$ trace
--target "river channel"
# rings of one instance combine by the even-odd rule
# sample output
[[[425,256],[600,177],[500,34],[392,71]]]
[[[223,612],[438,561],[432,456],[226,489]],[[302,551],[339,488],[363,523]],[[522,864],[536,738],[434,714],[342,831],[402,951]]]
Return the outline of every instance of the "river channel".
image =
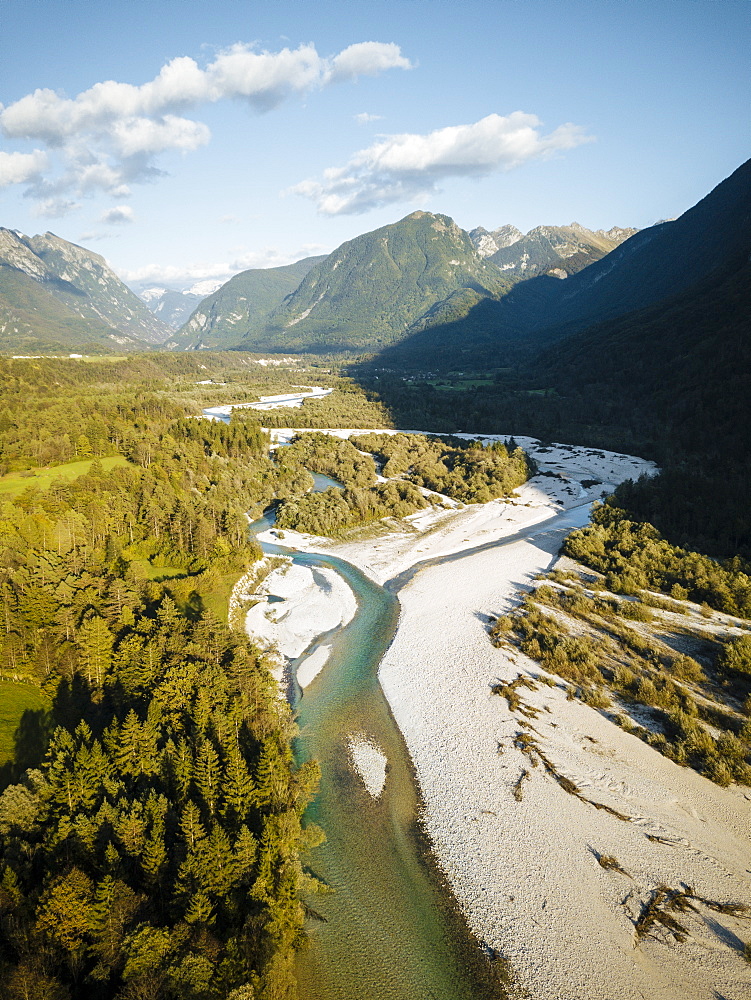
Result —
[[[318,795],[305,814],[325,831],[327,841],[304,860],[313,874],[332,891],[305,899],[317,916],[308,921],[309,948],[299,953],[296,968],[300,1000],[502,1000],[506,995],[500,983],[502,963],[489,961],[473,938],[449,888],[437,870],[420,823],[421,801],[408,750],[378,681],[378,667],[396,632],[400,610],[397,597],[342,559],[292,550],[266,542],[261,545],[268,554],[286,555],[299,565],[334,569],[355,593],[358,608],[350,623],[325,638],[331,650],[325,667],[294,704],[299,731],[294,748],[298,764],[315,758],[322,767]],[[385,786],[377,799],[372,797],[351,764],[349,740],[360,737],[379,747],[388,760]],[[275,523],[272,509],[249,526],[252,534],[262,533]],[[314,490],[319,491],[342,484],[314,473]],[[232,407],[203,410],[206,416],[227,421]]]
[[[297,968],[300,997],[309,1000],[481,1000],[504,997],[496,972],[468,931],[449,890],[437,874],[419,824],[420,801],[408,751],[378,681],[378,666],[394,635],[399,617],[399,600],[344,560],[263,544],[266,552],[287,555],[300,565],[330,567],[340,574],[356,595],[358,609],[352,620],[325,641],[332,646],[329,661],[295,706],[299,729],[295,750],[299,762],[315,758],[320,763],[322,775],[319,791],[305,818],[324,828],[328,840],[306,859],[312,873],[334,891],[305,900],[323,919],[308,920],[309,948],[298,956]],[[386,783],[380,797],[373,799],[352,766],[349,747],[350,738],[363,737],[380,748],[388,759]],[[250,526],[256,533],[271,526],[268,516]]]

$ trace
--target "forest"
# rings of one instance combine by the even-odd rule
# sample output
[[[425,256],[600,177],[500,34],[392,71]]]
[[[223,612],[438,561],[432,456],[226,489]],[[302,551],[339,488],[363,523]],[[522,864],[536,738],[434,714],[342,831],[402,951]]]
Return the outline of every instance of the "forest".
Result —
[[[444,505],[446,496],[464,503],[483,503],[509,494],[534,474],[531,460],[513,443],[490,443],[412,434],[359,434],[345,440],[323,433],[299,434],[284,450],[284,461],[338,480],[344,487],[283,499],[277,506],[276,527],[336,537],[351,529],[385,517],[401,518],[433,504]],[[379,468],[382,481],[376,479]]]
[[[309,488],[310,476],[296,466],[277,465],[268,458],[268,438],[248,410],[230,425],[194,419],[199,380],[210,364],[218,381],[241,377],[233,363],[165,358],[165,372],[151,358],[86,365],[75,361],[0,361],[3,407],[0,417],[0,598],[2,610],[0,664],[4,701],[23,707],[23,692],[38,691],[33,705],[12,722],[13,752],[3,765],[0,804],[0,979],[3,998],[128,998],[287,997],[293,991],[292,956],[302,940],[301,868],[299,852],[321,838],[316,828],[303,828],[302,814],[316,787],[316,765],[295,766],[291,750],[295,726],[267,670],[264,654],[225,624],[230,587],[261,552],[248,538],[246,511],[265,507],[271,499]],[[33,470],[56,461],[61,475],[44,490],[36,485]],[[66,459],[89,465],[84,474],[66,479]],[[278,376],[260,378],[266,391]]]

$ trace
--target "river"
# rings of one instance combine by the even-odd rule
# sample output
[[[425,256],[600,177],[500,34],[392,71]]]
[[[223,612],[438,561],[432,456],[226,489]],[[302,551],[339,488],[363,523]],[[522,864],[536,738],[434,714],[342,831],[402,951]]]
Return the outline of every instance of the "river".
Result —
[[[298,551],[263,542],[264,552],[289,556],[295,563],[309,567],[327,567],[339,573],[355,594],[358,608],[350,623],[324,638],[331,649],[325,668],[303,693],[293,684],[299,734],[294,747],[298,763],[315,758],[322,767],[319,791],[305,816],[326,832],[326,842],[303,859],[311,873],[333,891],[305,898],[313,914],[307,923],[309,947],[298,954],[296,972],[302,1000],[503,1000],[505,968],[501,959],[482,947],[472,935],[446,881],[440,874],[421,824],[422,803],[410,756],[378,680],[379,665],[394,637],[401,612],[396,594],[422,567],[417,565],[382,588],[349,562],[334,557]],[[349,742],[363,738],[381,750],[388,762],[384,789],[375,799],[353,767]],[[274,512],[250,524],[250,531],[259,535],[274,524]],[[314,490],[342,485],[316,474]],[[217,408],[203,412],[220,420],[229,418]]]
[[[378,681],[378,666],[393,638],[399,618],[399,599],[350,564],[337,558],[292,551],[273,544],[263,544],[265,552],[288,555],[299,565],[330,567],[340,574],[356,595],[358,609],[352,621],[326,640],[332,647],[326,667],[295,706],[299,729],[295,750],[298,761],[317,759],[323,772],[319,792],[305,817],[325,829],[327,841],[306,859],[313,873],[334,891],[305,900],[323,918],[308,921],[310,947],[299,955],[297,966],[300,996],[306,1000],[393,1000],[483,1000],[505,996],[498,979],[502,964],[490,962],[471,936],[449,890],[436,871],[419,820],[421,806],[409,754]],[[381,796],[374,800],[351,765],[349,738],[363,736],[380,748],[388,759],[387,779]],[[273,514],[250,525],[256,533],[271,526]],[[319,490],[332,483],[316,483]]]

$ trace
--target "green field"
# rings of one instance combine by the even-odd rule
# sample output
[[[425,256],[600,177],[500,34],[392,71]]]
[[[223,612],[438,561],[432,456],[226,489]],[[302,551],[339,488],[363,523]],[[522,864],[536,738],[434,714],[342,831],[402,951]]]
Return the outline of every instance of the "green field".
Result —
[[[30,486],[43,490],[48,489],[54,481],[61,478],[71,480],[88,472],[92,464],[97,459],[86,459],[48,468],[37,468],[8,474],[0,478],[0,497],[5,497],[9,499],[22,493]],[[128,464],[127,459],[120,455],[99,458],[103,470],[108,471],[117,466],[124,466]]]
[[[50,705],[43,693],[35,686],[25,683],[6,681],[0,681],[0,765],[11,762],[14,758],[15,746],[14,737],[22,716],[26,710],[37,711],[41,709],[49,709]]]
[[[116,356],[118,355],[88,355],[78,359],[85,363],[114,363],[128,360],[127,355]]]
[[[161,566],[153,564],[148,558],[142,559],[129,559],[130,566],[145,579],[157,581],[161,581],[183,577],[187,575],[185,569],[181,567],[168,565]]]
[[[229,601],[232,591],[242,574],[235,571],[219,576],[211,588],[206,590],[202,595],[206,609],[214,614],[221,621],[226,622],[229,615]]]
[[[493,377],[486,377],[452,378],[448,377],[444,379],[434,379],[426,380],[425,384],[429,384],[442,391],[466,391],[475,388],[489,386],[494,383]]]

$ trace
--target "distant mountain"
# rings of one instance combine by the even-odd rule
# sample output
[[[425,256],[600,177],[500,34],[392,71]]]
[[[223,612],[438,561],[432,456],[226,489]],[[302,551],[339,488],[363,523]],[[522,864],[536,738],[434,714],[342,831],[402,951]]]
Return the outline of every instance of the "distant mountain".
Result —
[[[27,237],[17,231],[0,228],[0,351],[31,353],[42,351],[70,350],[83,347],[99,350],[142,350],[165,336],[165,329],[148,311],[144,304],[119,280],[100,257],[48,233],[43,236]]]
[[[110,269],[102,257],[49,233],[39,236],[28,237],[14,230],[0,229],[0,350],[25,350],[98,344],[113,349],[141,350],[164,341],[170,330],[151,314],[145,305]]]
[[[266,322],[271,312],[279,306],[288,295],[292,294],[312,267],[325,260],[325,256],[306,258],[289,265],[273,268],[248,270],[237,274],[213,293],[201,299],[188,319],[166,345],[169,349],[188,350],[201,348],[224,349],[235,346],[245,338],[252,337]]]
[[[418,211],[395,223],[348,241],[309,271],[296,290],[272,313],[264,327],[242,341],[242,348],[276,350],[375,350],[398,341],[411,332],[464,315],[483,298],[502,296],[513,284],[496,266],[477,255],[468,235],[447,216]]]
[[[382,363],[395,367],[406,364],[413,368],[465,365],[486,352],[514,359],[539,353],[545,346],[593,325],[676,297],[704,281],[720,280],[727,261],[751,252],[751,161],[747,162],[701,201],[677,219],[637,232],[602,258],[562,281],[547,274],[517,283],[500,301],[484,300],[463,319],[420,332],[382,355]]]
[[[160,287],[147,287],[138,292],[139,297],[144,301],[151,312],[172,330],[177,330],[185,323],[199,303],[204,299],[205,295],[190,291],[181,291]]]
[[[499,250],[512,245],[522,238],[524,234],[513,225],[506,225],[490,232],[482,227],[477,227],[469,232],[470,239],[477,252],[484,257],[490,257]]]
[[[638,230],[613,228],[607,233],[601,230],[594,232],[574,222],[564,227],[541,226],[532,230],[524,236],[498,249],[488,258],[497,266],[515,277],[527,279],[543,274],[563,279],[576,273],[608,254],[625,240],[634,235]]]

